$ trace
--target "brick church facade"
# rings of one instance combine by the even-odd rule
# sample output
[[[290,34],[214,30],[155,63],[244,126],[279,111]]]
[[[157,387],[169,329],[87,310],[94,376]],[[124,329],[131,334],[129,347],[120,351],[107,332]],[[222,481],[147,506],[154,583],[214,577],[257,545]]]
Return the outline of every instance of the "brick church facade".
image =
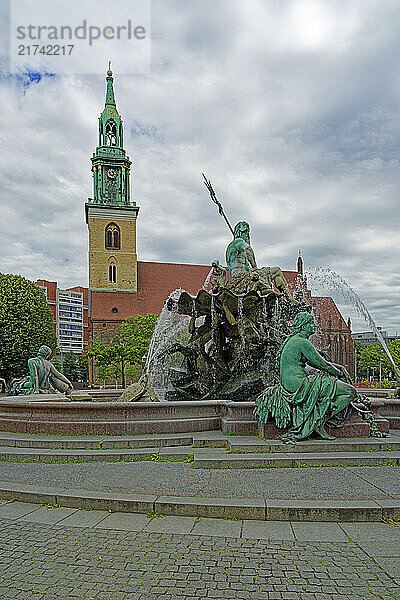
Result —
[[[107,85],[105,107],[99,118],[99,132],[98,145],[92,159],[93,187],[93,198],[89,198],[85,206],[89,237],[89,344],[99,340],[110,343],[117,334],[122,322],[130,316],[160,313],[165,301],[173,290],[181,288],[194,295],[201,289],[210,270],[210,266],[138,261],[136,250],[136,224],[139,208],[130,198],[130,170],[131,162],[123,146],[123,126],[121,117],[117,110],[114,93],[112,71],[108,70],[106,79]],[[313,305],[319,332],[319,344],[331,359],[346,366],[350,374],[354,375],[354,345],[351,335],[350,322],[346,323],[332,298],[313,297],[307,289],[302,260],[299,256],[296,270],[283,272],[294,295],[299,293]],[[89,374],[91,382],[96,383],[94,370],[92,365]]]

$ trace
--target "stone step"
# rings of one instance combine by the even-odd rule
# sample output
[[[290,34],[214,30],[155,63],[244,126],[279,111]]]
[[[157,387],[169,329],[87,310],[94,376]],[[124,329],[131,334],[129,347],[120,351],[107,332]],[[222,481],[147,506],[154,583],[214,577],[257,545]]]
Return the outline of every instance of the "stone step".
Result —
[[[380,521],[384,519],[400,519],[400,500],[390,498],[370,500],[342,500],[339,495],[336,499],[318,500],[298,499],[294,500],[262,498],[230,498],[191,496],[165,496],[157,494],[146,494],[69,489],[54,487],[42,487],[30,484],[4,482],[0,481],[0,498],[35,503],[46,503],[53,506],[57,504],[62,507],[123,512],[148,513],[156,512],[163,515],[206,517],[238,520],[243,519],[275,521],[298,521],[355,522]]]
[[[197,448],[198,447],[226,447],[228,444],[228,437],[219,430],[213,431],[193,432],[193,446]]]
[[[159,456],[160,460],[177,459],[183,459],[187,458],[192,457],[195,451],[199,455],[206,455],[215,453],[215,448],[211,447],[194,448],[191,446],[177,446],[175,447],[167,447],[160,449]]]
[[[125,449],[109,449],[105,450],[89,449],[60,449],[12,448],[4,447],[0,449],[0,461],[6,461],[15,462],[22,461],[45,462],[116,462],[134,460],[143,460],[147,457],[156,456],[157,458],[160,448],[155,447],[149,448]]]
[[[343,452],[360,452],[383,451],[387,450],[394,451],[400,451],[400,436],[392,431],[388,438],[338,438],[334,440],[310,439],[300,442],[295,445],[285,444],[279,440],[274,440],[270,439],[264,440],[254,436],[236,436],[232,437],[228,436],[228,449],[235,453],[273,452],[308,453]]]
[[[173,446],[169,447],[161,447],[118,449],[113,448],[109,449],[66,449],[10,448],[4,447],[0,448],[0,461],[16,462],[21,461],[46,462],[117,462],[135,460],[144,460],[150,457],[154,460],[182,460],[193,457],[194,449],[190,446]],[[196,450],[198,454],[207,454],[215,452],[214,448],[203,447]]]
[[[400,464],[400,452],[351,452],[299,453],[281,453],[277,452],[271,453],[248,453],[244,454],[228,453],[217,451],[199,454],[195,449],[194,454],[194,467],[211,469],[222,468],[269,468],[292,467],[333,466],[394,466]]]
[[[192,444],[192,433],[140,435],[128,436],[68,436],[20,434],[12,433],[0,432],[0,450],[4,447],[29,448],[66,449],[101,449],[124,448],[137,448],[160,447],[190,445]],[[203,432],[206,433],[215,433],[213,432]]]

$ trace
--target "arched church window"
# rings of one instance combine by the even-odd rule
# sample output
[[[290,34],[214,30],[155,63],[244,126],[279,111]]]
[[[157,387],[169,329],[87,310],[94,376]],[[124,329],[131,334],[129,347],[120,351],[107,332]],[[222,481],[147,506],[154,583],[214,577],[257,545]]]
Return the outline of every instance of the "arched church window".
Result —
[[[115,223],[111,223],[107,225],[105,232],[105,245],[106,249],[120,249],[120,229]]]
[[[339,347],[338,340],[337,336],[335,336],[334,341],[334,361],[337,362],[338,362],[339,358]]]
[[[109,266],[109,282],[112,283],[116,283],[117,279],[116,266],[113,262]]]
[[[111,146],[116,146],[117,138],[116,126],[114,122],[112,121],[108,121],[106,125],[106,145]]]

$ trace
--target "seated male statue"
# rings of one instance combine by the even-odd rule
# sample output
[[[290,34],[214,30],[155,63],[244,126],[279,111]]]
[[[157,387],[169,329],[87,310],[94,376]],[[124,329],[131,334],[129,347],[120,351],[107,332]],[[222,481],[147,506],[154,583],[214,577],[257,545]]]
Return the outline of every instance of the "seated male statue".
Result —
[[[281,428],[290,428],[280,436],[286,443],[293,443],[307,438],[314,432],[324,439],[335,439],[325,431],[325,426],[338,427],[345,424],[350,415],[352,402],[365,402],[354,387],[347,382],[348,376],[345,370],[324,359],[308,339],[315,331],[314,318],[309,312],[302,312],[295,317],[292,331],[280,348],[277,355],[277,365],[280,375],[280,384],[268,388],[257,398],[255,412],[261,422],[267,422],[269,415],[275,418],[276,425]],[[311,374],[306,372],[306,365],[314,368]]]
[[[232,287],[234,287],[237,280],[241,279],[252,271],[257,271],[265,285],[270,288],[273,281],[279,292],[284,293],[291,298],[291,295],[287,283],[280,267],[266,267],[258,269],[254,252],[250,244],[250,227],[247,222],[242,221],[237,223],[234,229],[234,239],[231,241],[226,250],[226,260],[229,271],[232,277]]]

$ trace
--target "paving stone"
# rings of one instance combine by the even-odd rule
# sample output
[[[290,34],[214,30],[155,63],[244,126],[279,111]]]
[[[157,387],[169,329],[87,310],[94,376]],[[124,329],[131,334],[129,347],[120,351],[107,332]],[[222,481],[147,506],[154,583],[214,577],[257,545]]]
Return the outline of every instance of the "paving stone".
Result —
[[[84,528],[91,527],[95,526],[109,516],[109,512],[95,510],[91,511],[83,510],[76,510],[70,515],[63,519],[62,524],[63,527],[80,527]]]
[[[360,540],[375,541],[387,541],[391,540],[396,541],[400,541],[400,528],[386,523],[375,522],[365,523],[357,523],[352,522],[348,523],[340,523],[340,527],[353,539],[356,541]]]
[[[294,540],[292,528],[289,522],[281,521],[267,521],[245,520],[243,522],[242,537],[248,539]]]
[[[22,516],[17,520],[27,520],[34,523],[55,524],[76,512],[76,509],[70,508],[44,508],[39,508],[39,509],[24,516]]]
[[[375,558],[375,556],[400,557],[400,534],[398,540],[399,541],[373,541],[366,539],[358,539],[357,543],[371,558]]]
[[[345,542],[349,539],[337,523],[325,522],[293,522],[292,525],[293,531],[296,539],[306,541],[325,541],[336,542],[336,541]]]
[[[109,529],[133,531],[135,532],[140,531],[150,522],[150,518],[145,514],[129,513],[113,513],[108,515],[105,519],[99,522],[95,527],[101,529]]]
[[[146,526],[144,530],[145,532],[160,533],[183,534],[190,533],[195,523],[196,519],[195,517],[186,517],[167,516],[160,518],[153,518]]]
[[[200,518],[194,526],[191,533],[193,535],[206,535],[226,537],[239,537],[241,530],[241,521],[235,521],[207,518]]]
[[[4,518],[15,519],[23,516],[38,510],[41,507],[37,504],[20,502],[11,502],[6,504],[0,505],[0,519]]]

